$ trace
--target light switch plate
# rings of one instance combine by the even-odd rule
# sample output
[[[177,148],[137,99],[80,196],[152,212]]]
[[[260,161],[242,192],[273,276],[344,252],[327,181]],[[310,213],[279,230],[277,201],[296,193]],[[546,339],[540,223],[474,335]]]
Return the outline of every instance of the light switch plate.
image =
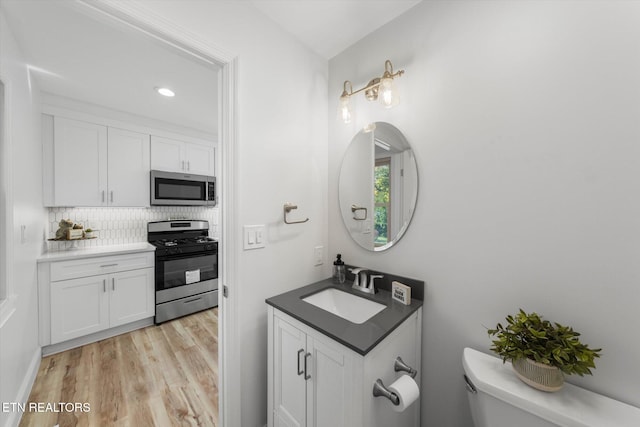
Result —
[[[265,247],[266,233],[266,225],[245,225],[243,228],[243,246],[244,250],[249,250],[263,248]]]
[[[316,246],[314,249],[314,265],[317,266],[322,265],[324,261],[323,258],[323,246]]]

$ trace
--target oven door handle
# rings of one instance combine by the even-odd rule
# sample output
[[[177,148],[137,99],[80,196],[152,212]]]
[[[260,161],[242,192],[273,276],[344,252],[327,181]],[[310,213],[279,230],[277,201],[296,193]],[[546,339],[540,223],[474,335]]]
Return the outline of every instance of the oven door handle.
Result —
[[[189,258],[196,258],[200,257],[216,255],[216,257],[218,253],[216,249],[215,251],[211,251],[195,253],[178,254],[170,255],[166,255],[156,256],[156,261],[169,261],[182,259]]]

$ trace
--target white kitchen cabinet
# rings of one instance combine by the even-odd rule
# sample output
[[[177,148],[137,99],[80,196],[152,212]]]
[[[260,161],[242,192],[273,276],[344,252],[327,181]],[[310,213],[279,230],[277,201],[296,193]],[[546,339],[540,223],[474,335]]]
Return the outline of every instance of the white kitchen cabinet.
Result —
[[[103,206],[106,200],[107,182],[107,127],[99,125],[55,116],[54,121],[53,154],[54,158],[53,177],[53,185],[54,189],[53,202],[56,206]]]
[[[420,423],[419,401],[400,413],[394,411],[392,403],[385,398],[373,396],[373,383],[381,378],[387,386],[397,379],[400,374],[393,369],[395,359],[399,356],[408,364],[418,370],[418,384],[420,372],[421,309],[415,312],[365,355],[360,354],[272,306],[268,306],[268,427],[382,427],[395,426],[418,427]]]
[[[142,269],[54,282],[51,285],[51,343],[54,344],[153,316],[154,315],[153,268]]]
[[[214,150],[213,146],[188,142],[152,135],[151,138],[151,169],[165,171],[190,173],[200,175],[215,176],[214,157]]]
[[[92,276],[52,283],[51,288],[51,338],[52,344],[107,329],[109,324],[108,301],[106,294],[107,276]]]
[[[129,323],[155,315],[154,272],[154,268],[146,268],[137,270],[114,273],[109,277],[111,284],[109,295],[109,327],[113,327]]]
[[[149,135],[115,128],[108,127],[108,155],[107,159],[108,169],[108,187],[109,197],[107,204],[114,207],[139,206],[148,206],[150,202],[150,180],[149,176],[150,168],[150,142]]]
[[[273,381],[272,398],[273,412],[268,425],[276,427],[305,426],[321,426],[350,427],[354,425],[354,406],[358,391],[356,377],[358,373],[354,368],[357,357],[356,353],[315,331],[297,322],[277,310],[272,316],[272,358],[273,364],[270,368]]]
[[[87,336],[153,317],[155,313],[154,256],[152,250],[133,254],[90,257],[81,259],[44,263],[39,266],[39,285],[41,344],[47,346]]]
[[[143,207],[149,206],[149,191],[150,148],[149,135],[58,116],[52,118],[45,115],[43,121],[46,164],[48,155],[52,155],[53,161],[45,165],[44,171],[45,206],[120,206]],[[45,135],[52,132],[53,138]]]

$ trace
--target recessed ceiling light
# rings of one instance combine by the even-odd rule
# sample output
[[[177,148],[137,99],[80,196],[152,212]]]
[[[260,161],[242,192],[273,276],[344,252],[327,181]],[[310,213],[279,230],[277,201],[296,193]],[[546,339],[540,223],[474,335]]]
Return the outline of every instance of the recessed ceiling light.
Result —
[[[161,87],[156,87],[155,90],[160,94],[167,97],[171,97],[175,96],[175,93],[171,90],[167,88]]]

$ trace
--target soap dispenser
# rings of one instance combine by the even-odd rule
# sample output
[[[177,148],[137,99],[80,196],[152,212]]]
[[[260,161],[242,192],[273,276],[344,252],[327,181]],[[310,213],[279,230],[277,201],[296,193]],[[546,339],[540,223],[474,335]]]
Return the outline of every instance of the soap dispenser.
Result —
[[[344,263],[341,259],[341,254],[337,254],[337,258],[333,264],[333,273],[332,277],[333,283],[338,284],[343,284],[346,279],[346,268]]]

